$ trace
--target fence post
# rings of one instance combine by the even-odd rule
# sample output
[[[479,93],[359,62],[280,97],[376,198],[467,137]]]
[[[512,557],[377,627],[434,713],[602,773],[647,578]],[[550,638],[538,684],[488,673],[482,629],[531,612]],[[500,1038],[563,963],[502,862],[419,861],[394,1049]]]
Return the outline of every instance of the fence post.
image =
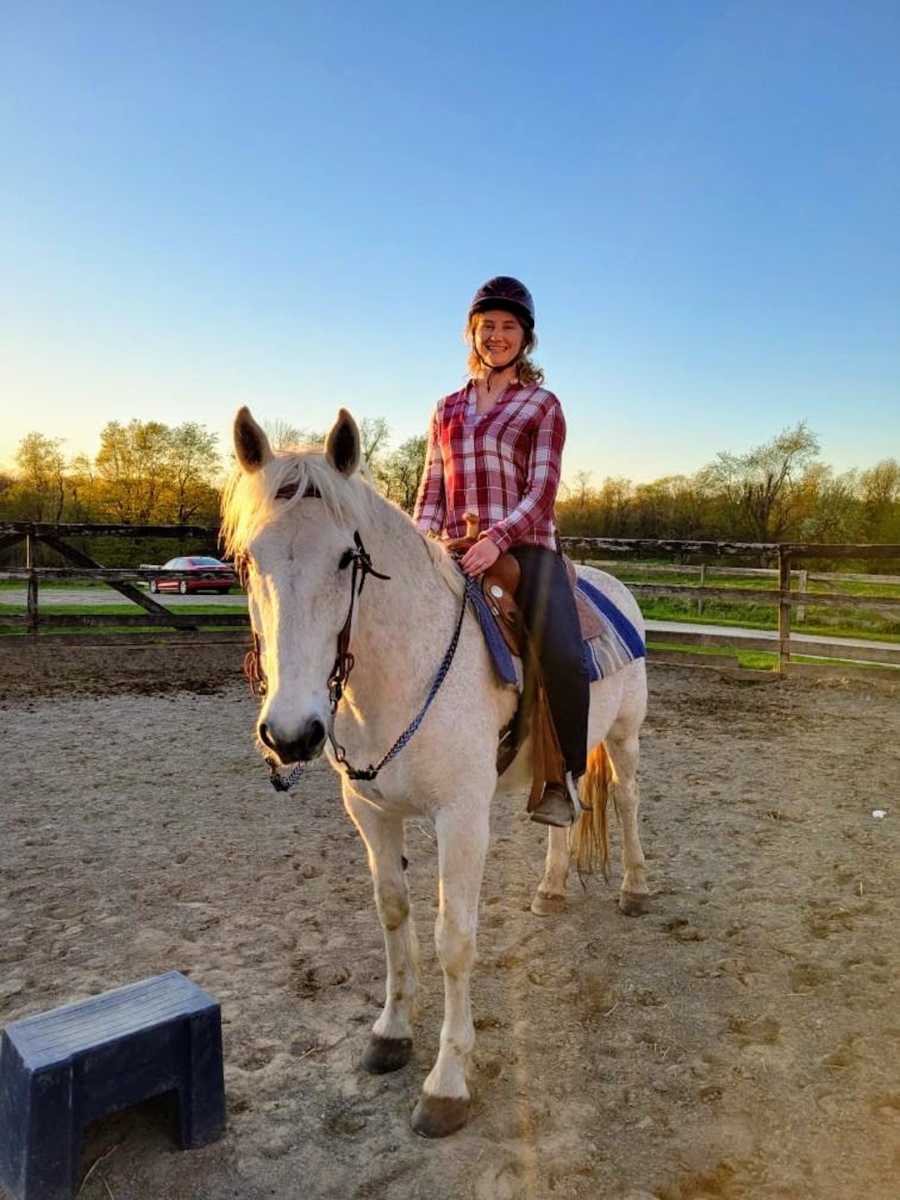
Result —
[[[30,572],[27,583],[27,592],[26,605],[29,631],[32,635],[36,635],[38,631],[39,614],[38,609],[38,579],[34,566],[33,538],[30,533],[26,537],[26,569]]]
[[[801,569],[798,573],[798,586],[801,593],[806,593],[808,589],[808,577],[809,573],[807,569]],[[805,606],[797,606],[796,619],[798,624],[805,622],[806,613]]]
[[[789,550],[780,545],[778,551],[779,574],[778,639],[779,644],[778,661],[778,672],[783,674],[790,661],[790,653],[791,606],[790,601],[791,579],[791,563]]]
[[[699,583],[700,588],[704,588],[706,584],[706,563],[700,564]],[[704,601],[701,596],[697,601],[697,614],[702,616],[704,608]]]

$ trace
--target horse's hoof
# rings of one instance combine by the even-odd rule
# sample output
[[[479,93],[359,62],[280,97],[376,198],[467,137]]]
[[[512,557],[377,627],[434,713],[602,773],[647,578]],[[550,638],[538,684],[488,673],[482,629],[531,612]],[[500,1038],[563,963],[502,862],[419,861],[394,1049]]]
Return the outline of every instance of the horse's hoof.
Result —
[[[633,916],[639,916],[644,914],[648,911],[649,903],[649,895],[645,893],[636,893],[622,891],[619,897],[619,909],[624,915]]]
[[[425,1138],[439,1138],[447,1136],[457,1131],[467,1123],[470,1110],[470,1100],[466,1098],[442,1097],[431,1096],[423,1093],[418,1102],[412,1115],[411,1123],[414,1132]]]
[[[539,917],[564,913],[567,908],[567,901],[565,895],[554,895],[538,890],[531,903],[531,912]]]
[[[385,1074],[401,1069],[409,1062],[412,1054],[412,1038],[387,1038],[372,1034],[361,1062],[363,1069],[372,1074]]]

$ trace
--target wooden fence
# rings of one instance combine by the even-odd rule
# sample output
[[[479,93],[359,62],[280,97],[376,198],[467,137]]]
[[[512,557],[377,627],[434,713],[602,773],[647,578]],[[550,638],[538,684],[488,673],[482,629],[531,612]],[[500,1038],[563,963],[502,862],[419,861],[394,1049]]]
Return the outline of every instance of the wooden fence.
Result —
[[[682,563],[676,564],[628,560],[626,573],[661,575],[670,574],[696,576],[698,580],[698,592],[702,593],[706,589],[708,576],[744,578],[779,578],[779,568],[726,567],[719,565]],[[811,571],[806,568],[791,569],[792,587],[795,582],[799,591],[805,592],[810,583],[822,582],[887,584],[900,588],[900,575]],[[617,569],[623,565],[620,561],[591,559],[591,564],[602,569],[610,567]],[[805,606],[798,605],[793,619],[801,625],[805,618]],[[696,611],[699,617],[704,611],[704,598],[701,593],[695,601]],[[747,588],[747,601],[752,602],[754,591]]]
[[[214,546],[217,536],[216,528],[189,526],[148,526],[85,524],[0,523],[0,550],[6,550],[25,542],[25,568],[0,571],[0,580],[24,580],[26,584],[26,614],[0,614],[0,625],[12,626],[24,624],[29,633],[36,636],[40,631],[39,581],[83,581],[102,582],[142,608],[142,614],[48,614],[44,623],[58,629],[89,626],[158,627],[194,632],[206,626],[226,627],[248,625],[246,613],[204,614],[172,611],[135,586],[136,582],[160,578],[187,579],[186,572],[152,569],[104,568],[95,559],[68,543],[72,538],[173,539],[201,539]],[[45,545],[75,566],[60,568],[38,568],[33,565],[35,544]]]
[[[792,609],[811,605],[900,612],[900,596],[852,596],[836,592],[807,592],[807,579],[822,577],[804,569],[794,571],[794,564],[805,561],[854,560],[900,561],[900,545],[846,545],[783,543],[742,543],[672,540],[561,538],[565,550],[575,559],[596,561],[602,554],[692,554],[708,558],[735,557],[767,558],[776,562],[778,589],[753,589],[699,585],[686,584],[630,583],[626,585],[639,596],[672,597],[691,600],[721,599],[776,606],[778,615],[777,637],[703,633],[686,629],[657,633],[657,640],[674,644],[728,647],[777,653],[777,668],[780,673],[815,674],[834,669],[827,663],[820,664],[792,662],[797,656],[828,659],[842,664],[843,673],[883,674],[900,680],[900,642],[895,648],[861,645],[803,638],[803,642],[792,642]],[[892,576],[865,576],[825,573],[825,580],[874,580],[892,582]],[[893,664],[880,670],[877,666],[846,667],[846,663]],[[661,564],[662,570],[683,571],[684,567]],[[798,590],[791,589],[794,577],[802,584]],[[733,573],[739,568],[723,568],[722,573]]]
[[[893,577],[811,573],[794,565],[813,560],[900,561],[900,545],[841,545],[586,538],[562,538],[564,549],[576,560],[632,555],[692,555],[719,560],[738,557],[777,562],[777,589],[751,589],[688,584],[634,583],[627,585],[640,596],[736,600],[778,607],[778,629],[775,637],[699,632],[686,628],[657,634],[658,639],[677,645],[702,647],[715,646],[775,652],[780,673],[815,672],[830,667],[792,662],[798,654],[848,663],[887,664],[883,672],[897,679],[900,665],[900,642],[895,649],[805,639],[791,642],[792,609],[815,605],[900,612],[900,596],[852,596],[834,592],[807,592],[807,579],[858,580],[889,583]],[[83,626],[158,627],[196,634],[205,627],[246,627],[246,613],[199,613],[171,610],[134,585],[138,582],[163,577],[185,579],[185,572],[145,568],[105,568],[86,553],[69,544],[72,538],[201,539],[211,546],[217,541],[215,527],[75,524],[62,525],[21,522],[0,524],[0,552],[25,542],[25,567],[0,571],[0,580],[22,580],[26,585],[26,613],[0,614],[0,625],[22,627],[37,637],[43,624],[56,630]],[[40,614],[40,581],[102,581],[145,611],[139,614]],[[59,568],[35,567],[34,546],[39,543],[49,547],[73,565]],[[662,563],[651,568],[662,572],[699,569]],[[716,566],[715,570],[728,573],[766,570]],[[867,666],[864,673],[879,672],[877,667]]]

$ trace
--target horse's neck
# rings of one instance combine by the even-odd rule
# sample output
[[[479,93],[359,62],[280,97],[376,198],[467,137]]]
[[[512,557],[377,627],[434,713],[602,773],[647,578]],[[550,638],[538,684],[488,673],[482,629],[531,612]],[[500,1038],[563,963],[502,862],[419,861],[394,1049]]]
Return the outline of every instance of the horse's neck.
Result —
[[[370,576],[357,600],[351,644],[355,664],[348,690],[356,706],[371,708],[371,702],[383,697],[386,685],[394,699],[406,691],[421,696],[421,678],[432,673],[452,633],[453,614],[458,614],[460,602],[452,593],[416,530],[391,515],[386,524],[374,524],[360,535],[376,570],[390,576],[389,582]]]

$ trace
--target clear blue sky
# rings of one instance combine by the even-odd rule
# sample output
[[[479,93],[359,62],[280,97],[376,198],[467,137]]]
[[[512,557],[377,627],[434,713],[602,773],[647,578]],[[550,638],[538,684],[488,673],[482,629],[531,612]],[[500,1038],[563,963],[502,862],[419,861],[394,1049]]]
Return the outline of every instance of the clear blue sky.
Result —
[[[740,450],[805,417],[822,438],[823,457],[842,470],[900,453],[900,6],[896,0],[714,0],[488,4],[148,2],[9,0],[0,7],[0,462],[10,463],[18,440],[31,429],[66,438],[66,450],[95,452],[99,430],[110,419],[200,420],[228,443],[231,414],[244,401],[261,417],[322,429],[341,403],[359,416],[387,416],[396,442],[424,430],[434,400],[459,386],[465,365],[460,333],[470,294],[490,274],[519,274],[537,297],[540,359],[570,423],[565,469],[644,479],[694,470],[724,448]]]

